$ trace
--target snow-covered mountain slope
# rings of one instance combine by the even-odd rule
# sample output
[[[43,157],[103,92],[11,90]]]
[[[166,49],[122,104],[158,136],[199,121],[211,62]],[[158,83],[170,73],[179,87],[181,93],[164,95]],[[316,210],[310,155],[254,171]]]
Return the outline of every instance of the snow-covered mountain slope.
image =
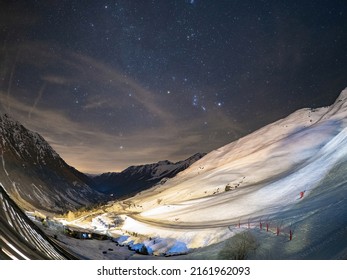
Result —
[[[92,178],[96,185],[96,190],[109,195],[116,197],[133,194],[153,186],[159,182],[164,183],[169,178],[171,178],[188,167],[196,161],[202,158],[206,154],[198,153],[184,160],[174,163],[167,160],[155,163],[130,167],[119,173],[105,173]]]
[[[21,207],[27,210],[35,208],[52,212],[59,212],[78,207],[88,205],[99,200],[103,199],[103,195],[99,194],[90,187],[93,183],[88,177],[66,164],[45,140],[38,134],[27,129],[18,122],[5,115],[0,115],[0,181],[11,196]]]
[[[309,255],[308,251],[318,244],[325,244],[324,249],[328,252],[327,248],[334,247],[339,253],[347,248],[347,243],[341,246],[341,236],[347,235],[347,209],[346,205],[347,193],[347,123],[347,90],[344,90],[332,106],[316,109],[301,109],[286,117],[232,143],[210,153],[165,183],[144,191],[126,200],[114,204],[108,209],[110,217],[118,214],[123,221],[120,232],[116,229],[113,234],[121,233],[131,236],[126,240],[132,244],[144,243],[149,252],[160,253],[165,252],[170,254],[174,251],[205,246],[227,239],[244,229],[264,226],[261,232],[265,234],[280,231],[280,235],[288,237],[295,226],[295,235],[290,245],[282,245],[281,257],[294,257]],[[338,233],[329,244],[329,233],[333,232]],[[337,254],[333,255],[328,253],[324,258],[335,258]],[[269,232],[264,230],[265,223],[270,224]],[[291,250],[294,250],[292,255],[283,256]],[[271,246],[282,242],[277,239]],[[283,252],[285,246],[289,251]]]

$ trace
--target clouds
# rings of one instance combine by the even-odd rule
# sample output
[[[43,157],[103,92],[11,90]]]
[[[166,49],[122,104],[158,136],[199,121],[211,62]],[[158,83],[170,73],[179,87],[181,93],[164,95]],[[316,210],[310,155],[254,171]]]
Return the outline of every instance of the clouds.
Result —
[[[129,131],[123,134],[117,134],[105,133],[102,128],[92,127],[85,123],[74,121],[58,110],[49,110],[39,107],[32,111],[31,105],[26,104],[17,98],[10,96],[9,101],[11,105],[11,115],[32,130],[39,132],[69,164],[83,171],[93,173],[121,170],[130,165],[152,162],[170,157],[172,159],[180,159],[186,155],[185,147],[189,148],[196,147],[202,139],[199,135],[190,134],[188,127],[181,126],[183,128],[161,126],[161,128],[151,129],[144,128],[143,130]],[[7,99],[6,95],[2,92],[0,96],[1,105]],[[28,112],[32,112],[28,119]],[[123,149],[119,148],[123,145]]]
[[[0,101],[3,111],[8,113],[29,128],[40,133],[67,162],[82,171],[93,173],[121,170],[131,165],[152,162],[165,159],[180,160],[198,152],[207,152],[224,142],[219,137],[229,131],[234,138],[242,129],[238,125],[232,124],[227,116],[222,111],[196,112],[186,112],[192,110],[190,102],[185,103],[185,107],[179,107],[173,102],[168,102],[166,97],[145,87],[113,67],[89,57],[72,52],[61,52],[57,55],[48,44],[26,43],[20,48],[18,57],[12,61],[16,67],[12,74],[14,78],[8,81],[9,92],[2,90],[0,94]],[[21,75],[24,67],[29,67],[30,72],[25,72],[26,76]]]

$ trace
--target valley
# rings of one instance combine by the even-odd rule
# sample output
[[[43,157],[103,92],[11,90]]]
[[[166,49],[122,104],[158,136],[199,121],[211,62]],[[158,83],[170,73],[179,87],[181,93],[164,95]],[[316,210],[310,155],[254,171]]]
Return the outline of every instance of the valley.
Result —
[[[60,234],[60,239],[77,252],[87,258],[94,258],[95,254],[88,250],[83,253],[82,244],[109,244],[110,252],[102,248],[103,258],[156,258],[169,257],[181,259],[217,259],[221,258],[276,259],[343,259],[347,257],[347,246],[345,238],[347,230],[347,91],[345,89],[330,107],[299,110],[285,118],[264,127],[242,138],[205,155],[193,156],[194,160],[187,159],[188,165],[183,161],[175,164],[165,161],[127,169],[139,175],[144,169],[147,182],[151,180],[148,174],[152,174],[157,179],[153,185],[142,186],[140,190],[132,194],[142,176],[135,176],[128,194],[117,199],[111,197],[117,193],[118,185],[107,186],[107,194],[94,189],[93,178],[87,178],[73,171],[75,176],[86,181],[84,187],[73,183],[74,188],[85,188],[85,195],[91,189],[104,200],[108,194],[108,199],[97,206],[65,208],[65,213],[51,211],[50,222],[68,229],[104,236],[108,241],[75,240]],[[4,184],[5,189],[16,198],[16,194],[30,205],[31,191],[36,192],[37,188],[23,189],[14,179],[9,152],[14,150],[15,145],[9,146],[3,136],[3,165],[2,182],[11,180],[12,184]],[[181,162],[186,167],[170,177],[156,175],[166,174]],[[55,195],[63,203],[62,199],[66,197],[63,190]],[[23,155],[14,153],[13,157],[24,159],[27,167],[27,159]],[[54,200],[45,192],[46,204]],[[43,158],[39,162],[45,166],[48,161]],[[29,207],[27,213],[41,208]],[[82,200],[76,198],[76,202],[83,206]],[[62,167],[63,162],[55,155]],[[244,251],[239,255],[240,247]],[[49,234],[52,229],[46,228]]]

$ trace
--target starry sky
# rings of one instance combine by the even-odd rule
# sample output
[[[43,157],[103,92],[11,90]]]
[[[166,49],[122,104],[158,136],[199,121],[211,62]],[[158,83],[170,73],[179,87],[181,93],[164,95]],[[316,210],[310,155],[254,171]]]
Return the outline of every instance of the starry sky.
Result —
[[[0,2],[0,110],[18,120],[31,129],[40,133],[69,164],[84,172],[97,173],[122,170],[129,166],[165,160],[178,161],[198,152],[209,152],[233,141],[300,108],[331,105],[347,84],[347,1],[317,1],[177,0],[161,0],[121,1],[105,0],[94,1],[56,0],[26,1],[13,0]]]

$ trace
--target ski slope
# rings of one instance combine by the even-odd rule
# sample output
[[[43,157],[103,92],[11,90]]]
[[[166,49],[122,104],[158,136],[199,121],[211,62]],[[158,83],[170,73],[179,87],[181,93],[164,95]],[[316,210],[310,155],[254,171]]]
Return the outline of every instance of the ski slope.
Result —
[[[324,225],[328,228],[337,231],[342,227],[347,229],[346,208],[333,208],[345,204],[347,193],[344,172],[335,173],[336,166],[340,166],[344,170],[347,160],[347,90],[344,90],[332,106],[316,109],[302,109],[247,136],[210,153],[162,185],[158,185],[124,201],[117,202],[108,208],[109,215],[119,214],[123,222],[120,228],[107,231],[112,235],[123,235],[122,242],[129,245],[144,244],[149,252],[154,254],[187,252],[191,249],[211,245],[230,238],[241,231],[255,229],[266,224],[271,224],[269,233],[278,228],[285,237],[295,228],[295,237],[306,233],[324,221],[317,219],[320,215],[325,215]],[[290,246],[296,246],[295,257],[303,253],[303,248],[313,247],[312,242],[318,242],[323,235],[319,237],[317,231],[310,241],[294,239]],[[311,226],[304,222],[309,221],[314,215],[316,224]],[[334,220],[334,215],[341,210],[339,222]],[[331,174],[335,174],[330,183],[325,185]],[[330,210],[323,213],[324,208]]]

